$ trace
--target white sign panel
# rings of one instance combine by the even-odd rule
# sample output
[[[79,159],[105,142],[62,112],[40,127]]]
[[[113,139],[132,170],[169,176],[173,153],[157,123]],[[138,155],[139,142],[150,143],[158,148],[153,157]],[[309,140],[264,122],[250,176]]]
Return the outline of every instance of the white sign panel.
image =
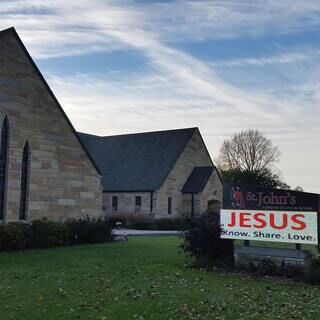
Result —
[[[318,240],[317,223],[317,213],[315,212],[270,211],[252,210],[232,210],[222,209],[220,214],[221,232],[221,238],[248,240],[283,242],[307,244],[317,244]]]

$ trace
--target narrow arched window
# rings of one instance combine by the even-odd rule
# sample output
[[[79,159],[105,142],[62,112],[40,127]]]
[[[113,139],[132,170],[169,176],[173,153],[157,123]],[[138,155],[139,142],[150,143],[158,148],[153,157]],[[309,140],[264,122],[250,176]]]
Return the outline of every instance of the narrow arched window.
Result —
[[[30,148],[28,140],[25,144],[23,151],[22,161],[21,176],[21,182],[20,199],[20,203],[19,220],[26,220],[27,212],[28,199],[29,179],[29,173],[30,165],[29,167],[30,157]]]
[[[5,208],[6,192],[6,188],[7,182],[6,184],[7,176],[7,160],[8,156],[9,138],[9,122],[7,117],[5,117],[2,126],[1,130],[0,147],[0,220],[4,220]]]

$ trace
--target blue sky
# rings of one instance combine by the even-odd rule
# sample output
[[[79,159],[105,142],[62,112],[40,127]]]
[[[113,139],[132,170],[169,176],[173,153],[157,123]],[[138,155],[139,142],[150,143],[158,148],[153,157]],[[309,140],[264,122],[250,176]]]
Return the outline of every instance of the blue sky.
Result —
[[[269,136],[283,153],[275,168],[280,171],[285,181],[294,187],[300,184],[306,191],[320,192],[319,174],[320,152],[320,0],[260,0],[163,1],[103,0],[45,1],[35,0],[13,1],[1,0],[0,13],[0,29],[15,26],[25,44],[64,108],[77,130],[103,135],[199,126],[213,159],[217,158],[221,143],[233,133],[250,128],[259,129]]]

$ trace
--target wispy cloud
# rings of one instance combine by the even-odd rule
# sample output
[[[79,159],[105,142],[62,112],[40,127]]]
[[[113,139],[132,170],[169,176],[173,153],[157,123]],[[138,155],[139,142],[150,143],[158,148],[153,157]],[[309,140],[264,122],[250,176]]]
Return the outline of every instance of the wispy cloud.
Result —
[[[39,61],[45,61],[54,57],[88,55],[98,52],[137,51],[143,58],[149,70],[142,72],[79,74],[68,75],[62,73],[46,74],[50,84],[78,129],[90,132],[104,134],[192,126],[197,125],[201,127],[211,151],[215,155],[223,139],[235,131],[250,127],[258,128],[268,133],[285,151],[281,168],[285,173],[297,170],[301,164],[301,158],[292,156],[295,150],[292,141],[304,146],[308,143],[315,151],[320,130],[318,125],[320,117],[319,74],[319,47],[303,47],[290,51],[283,49],[260,56],[236,58],[219,61],[204,61],[180,49],[177,44],[186,42],[197,43],[220,39],[257,38],[272,34],[289,34],[320,29],[320,8],[318,0],[307,0],[209,1],[136,2],[132,0],[80,0],[67,2],[63,0],[44,1],[36,0],[2,0],[0,8],[0,29],[14,25],[33,56]],[[258,89],[255,85],[245,86],[237,84],[257,81],[267,75],[272,79],[276,73],[282,78],[272,86]],[[301,75],[301,71],[311,61],[310,70],[303,84],[285,82],[285,78],[298,79]],[[313,158],[308,160],[308,167],[312,168],[320,159],[319,152],[313,151]],[[222,74],[227,70],[236,81],[230,81]],[[288,177],[290,183],[299,184],[291,172]],[[249,68],[267,68],[258,73]],[[316,188],[316,181],[307,183],[311,188]],[[238,72],[239,67],[247,70]]]
[[[243,66],[249,66],[247,65],[255,66],[259,66],[289,64],[293,64],[311,60],[315,59],[319,59],[320,55],[320,48],[316,47],[304,47],[302,48],[292,49],[286,52],[281,52],[274,55],[270,55],[257,57],[245,58],[241,58],[225,60],[219,60],[215,62],[211,62],[211,66],[220,66],[218,67],[224,66],[228,67]]]
[[[258,1],[247,0],[239,1],[193,1],[151,2],[138,3],[128,0],[114,1],[88,0],[70,1],[67,6],[65,1],[59,0],[50,1],[30,0],[2,0],[0,8],[1,17],[0,26],[5,27],[15,24],[20,31],[28,45],[32,46],[33,54],[44,59],[47,55],[51,56],[55,48],[60,49],[61,55],[75,55],[74,46],[88,50],[91,45],[95,51],[95,46],[109,50],[115,49],[122,45],[117,35],[129,32],[143,36],[146,31],[153,34],[160,41],[170,44],[185,40],[200,41],[208,39],[234,38],[247,36],[256,37],[271,33],[286,33],[307,30],[318,30],[320,23],[320,7],[317,0],[286,0],[278,1],[274,0]]]

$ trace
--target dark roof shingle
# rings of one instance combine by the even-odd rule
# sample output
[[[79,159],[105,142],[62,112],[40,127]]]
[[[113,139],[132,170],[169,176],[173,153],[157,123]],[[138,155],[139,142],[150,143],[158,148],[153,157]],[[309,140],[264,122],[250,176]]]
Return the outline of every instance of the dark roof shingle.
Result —
[[[173,167],[197,128],[188,128],[186,129],[172,130],[113,136],[103,137],[80,133],[79,136],[99,168],[103,175],[102,182],[104,191],[153,191],[159,189],[161,185]]]
[[[182,190],[182,193],[197,193],[202,192],[208,181],[213,171],[214,167],[210,166],[206,167],[195,167],[192,172],[184,186]]]

